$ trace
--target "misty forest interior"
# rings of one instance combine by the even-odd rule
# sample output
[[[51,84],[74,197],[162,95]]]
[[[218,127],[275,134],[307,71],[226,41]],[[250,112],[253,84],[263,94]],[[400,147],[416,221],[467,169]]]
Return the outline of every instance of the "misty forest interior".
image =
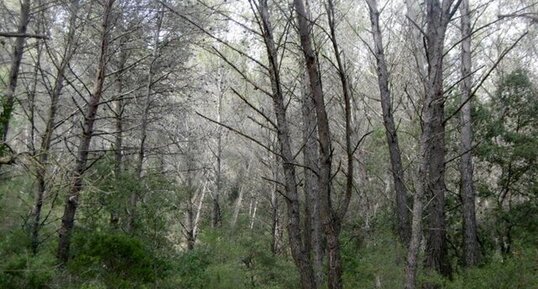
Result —
[[[538,0],[8,0],[2,0],[0,10],[0,288],[92,288],[196,288],[409,289],[538,289]]]

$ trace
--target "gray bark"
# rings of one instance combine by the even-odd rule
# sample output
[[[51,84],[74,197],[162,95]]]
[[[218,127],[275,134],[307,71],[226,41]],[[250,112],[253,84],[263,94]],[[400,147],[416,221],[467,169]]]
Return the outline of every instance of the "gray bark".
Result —
[[[217,165],[216,170],[215,191],[212,195],[213,199],[212,216],[212,227],[215,228],[220,227],[222,223],[222,217],[220,203],[220,197],[222,189],[222,150],[223,152],[222,143],[222,128],[219,126],[217,129],[217,148],[216,157]],[[219,83],[219,87],[218,106],[217,111],[218,109],[217,121],[220,123],[222,119],[222,104],[223,96],[224,92],[222,83],[224,82],[222,78]]]
[[[272,93],[273,107],[276,117],[276,121],[278,128],[278,140],[280,147],[280,154],[282,163],[288,216],[288,235],[292,256],[299,272],[302,289],[312,289],[317,288],[312,265],[305,247],[301,228],[300,211],[300,203],[296,181],[296,173],[293,154],[291,148],[291,143],[289,126],[286,114],[286,107],[281,85],[278,61],[278,56],[274,40],[273,33],[268,10],[267,0],[260,0],[258,7],[262,27],[264,40],[267,52]]]
[[[426,86],[426,95],[422,109],[423,117],[422,124],[423,130],[422,134],[425,139],[425,156],[428,168],[424,175],[424,181],[425,195],[430,202],[428,208],[428,217],[426,221],[426,256],[425,263],[426,271],[433,270],[445,277],[451,275],[451,268],[448,253],[446,234],[445,201],[445,160],[446,150],[445,141],[444,108],[445,101],[443,83],[443,69],[444,43],[447,26],[456,8],[452,5],[455,0],[445,0],[441,2],[435,0],[427,2],[426,52],[428,59],[428,72]]]
[[[352,194],[354,183],[354,160],[353,155],[355,149],[352,140],[354,132],[351,127],[352,123],[351,106],[352,99],[350,86],[343,59],[343,53],[340,49],[337,41],[334,4],[332,0],[328,0],[326,5],[330,34],[330,39],[333,47],[337,70],[341,85],[344,104],[345,134],[345,146],[347,171],[345,172],[346,182],[344,194],[340,204],[334,209],[331,202],[330,181],[331,163],[326,164],[329,175],[329,183],[327,189],[329,203],[327,208],[331,217],[325,231],[327,235],[328,245],[328,263],[329,267],[328,274],[328,282],[329,288],[343,288],[342,277],[342,263],[340,253],[339,235],[341,230],[341,225],[349,206]],[[330,139],[330,133],[328,125],[327,119],[327,134]],[[322,110],[326,110],[323,102],[319,102],[317,105],[323,104]],[[325,158],[331,157],[332,151]],[[320,114],[318,112],[318,121],[323,120],[319,118]]]
[[[320,202],[318,182],[316,172],[318,172],[319,150],[316,137],[317,133],[315,110],[315,105],[308,87],[308,76],[305,72],[304,81],[304,88],[302,103],[303,126],[302,130],[304,147],[303,151],[304,165],[304,183],[305,205],[305,240],[308,247],[307,251],[311,252],[311,256],[313,264],[313,268],[316,280],[316,284],[321,285],[323,281],[323,257],[324,257],[322,228],[320,216]]]
[[[7,140],[8,131],[12,113],[15,102],[15,93],[17,85],[20,67],[23,56],[25,43],[27,38],[25,36],[16,38],[12,53],[7,86],[2,99],[2,111],[0,114],[0,134],[2,138],[0,146],[0,157],[4,154],[6,148],[5,144]],[[20,34],[26,34],[30,16],[31,2],[30,0],[22,0],[21,5],[20,16],[17,33]]]
[[[475,207],[475,191],[473,181],[472,140],[472,136],[471,101],[466,101],[471,97],[472,89],[472,74],[471,41],[471,18],[469,6],[469,0],[462,0],[460,8],[461,16],[462,43],[461,60],[461,73],[463,79],[460,86],[462,107],[460,112],[461,132],[461,154],[462,154],[460,166],[462,207],[463,213],[463,239],[464,262],[465,266],[474,266],[478,264],[480,259],[477,230]]]
[[[66,45],[60,63],[56,72],[54,84],[52,88],[50,97],[51,101],[43,135],[37,157],[38,163],[38,167],[36,171],[36,182],[35,201],[33,211],[32,230],[31,235],[33,252],[37,253],[39,242],[39,232],[41,225],[41,212],[45,194],[47,189],[46,180],[46,176],[48,165],[50,147],[55,126],[59,99],[64,86],[66,68],[69,64],[76,50],[75,36],[76,22],[79,6],[79,0],[73,0],[71,3]]]
[[[160,55],[160,40],[159,40],[162,22],[164,15],[164,10],[162,10],[157,12],[156,27],[154,34],[152,56],[149,65],[147,77],[147,81],[144,98],[144,105],[142,115],[140,133],[140,144],[138,148],[138,156],[136,164],[136,174],[141,180],[143,176],[143,164],[145,159],[147,135],[148,131],[147,129],[149,121],[149,115],[152,104],[151,94],[152,92],[154,82],[153,80],[155,72],[155,65]],[[139,196],[134,192],[130,197],[128,224],[128,231],[132,233],[135,230],[137,214],[136,213]]]
[[[331,182],[332,150],[329,123],[321,83],[321,79],[316,57],[312,44],[312,39],[308,16],[305,9],[303,0],[294,0],[293,4],[297,15],[297,20],[301,46],[305,60],[305,64],[309,79],[310,87],[316,110],[316,117],[318,132],[318,139],[320,146],[319,174],[318,178],[320,193],[320,214],[327,241],[328,267],[328,287],[331,289],[342,288],[342,268],[340,252],[340,243],[338,238],[340,230],[340,217],[339,213],[333,210],[331,198]]]
[[[74,225],[77,206],[80,193],[83,187],[83,175],[86,169],[90,145],[93,134],[93,128],[103,89],[105,79],[110,32],[110,21],[112,9],[115,0],[108,0],[105,5],[101,27],[101,39],[99,55],[99,60],[94,83],[84,116],[83,127],[74,168],[72,175],[72,182],[71,187],[66,199],[62,221],[59,231],[59,240],[57,253],[57,257],[64,267],[69,259],[69,253],[71,237]]]
[[[380,13],[378,10],[376,0],[367,0],[369,8],[371,25],[372,25],[372,34],[374,42],[374,50],[377,63],[377,68],[378,84],[380,92],[383,120],[389,152],[395,195],[397,227],[397,232],[403,244],[408,244],[411,232],[408,207],[407,204],[407,190],[405,184],[404,171],[401,158],[401,154],[398,140],[397,131],[393,115],[392,98],[389,88],[389,74],[384,52],[381,28],[380,29],[379,18]]]
[[[114,172],[116,180],[119,184],[123,169],[123,138],[124,122],[123,115],[125,107],[123,98],[124,88],[124,83],[123,72],[127,59],[127,51],[124,46],[125,39],[122,37],[120,40],[120,51],[118,67],[119,74],[116,77],[117,95],[114,104],[114,124],[115,128],[114,135]],[[117,208],[111,208],[110,224],[113,228],[117,228],[119,224],[119,217]]]
[[[451,269],[447,251],[445,209],[445,156],[446,152],[445,143],[444,110],[443,67],[444,45],[447,26],[457,8],[453,6],[454,0],[432,0],[426,2],[426,28],[425,35],[428,70],[424,80],[425,94],[422,110],[420,146],[419,165],[413,209],[412,234],[408,253],[406,273],[406,289],[415,288],[418,251],[420,245],[422,221],[423,197],[429,202],[427,219],[424,227],[426,236],[425,268],[427,272],[433,270],[442,275],[447,276],[451,275]],[[433,284],[425,284],[425,288],[432,288]],[[422,68],[418,66],[419,74]],[[423,52],[417,51],[418,55]]]

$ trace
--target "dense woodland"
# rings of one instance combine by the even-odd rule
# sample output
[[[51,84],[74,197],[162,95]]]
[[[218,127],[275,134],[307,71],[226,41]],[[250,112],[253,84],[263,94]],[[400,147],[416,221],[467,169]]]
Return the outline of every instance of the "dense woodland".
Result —
[[[530,0],[2,0],[0,6],[0,288],[304,288],[403,288],[538,289],[538,49],[538,2]]]

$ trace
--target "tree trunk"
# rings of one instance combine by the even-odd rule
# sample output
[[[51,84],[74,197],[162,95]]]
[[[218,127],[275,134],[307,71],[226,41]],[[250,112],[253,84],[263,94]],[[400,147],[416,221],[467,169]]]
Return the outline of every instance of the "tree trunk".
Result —
[[[272,190],[271,191],[271,215],[272,219],[271,228],[272,237],[271,244],[271,252],[275,255],[277,254],[279,246],[279,228],[280,224],[279,217],[278,211],[279,213],[279,202],[278,197],[277,186],[275,183]]]
[[[408,246],[408,250],[407,261],[405,271],[405,289],[416,289],[416,280],[418,264],[418,258],[422,235],[422,222],[423,206],[424,184],[423,180],[419,178],[426,171],[425,152],[426,145],[425,144],[426,139],[421,138],[420,149],[420,158],[419,171],[418,175],[415,179],[416,189],[413,199],[411,234]]]
[[[460,112],[461,130],[461,152],[462,156],[460,165],[461,185],[461,192],[463,209],[463,234],[464,264],[469,267],[479,264],[480,255],[478,241],[475,207],[475,193],[473,181],[472,139],[471,101],[467,101],[471,97],[472,83],[471,33],[471,18],[469,6],[469,0],[463,0],[460,7],[461,15],[462,45],[462,59],[461,73],[463,79],[461,83],[461,101],[463,105]]]
[[[452,16],[452,6],[453,0],[445,0],[441,3],[436,0],[427,2],[426,48],[429,66],[426,87],[426,97],[422,107],[423,115],[423,137],[427,139],[425,151],[426,162],[428,166],[425,176],[425,195],[430,202],[426,228],[426,253],[425,266],[427,270],[433,270],[444,276],[448,276],[452,273],[448,256],[446,234],[445,205],[445,157],[446,151],[445,142],[444,107],[445,103],[443,81],[443,69],[444,43],[447,26]]]
[[[237,198],[233,214],[232,218],[231,227],[234,228],[236,226],[239,214],[242,204],[244,192],[244,188],[241,186],[239,189],[239,194]]]
[[[46,121],[45,130],[43,134],[38,157],[38,167],[36,171],[36,181],[35,202],[33,211],[32,230],[32,249],[34,253],[37,253],[39,242],[39,230],[41,226],[41,213],[44,197],[46,190],[46,176],[51,143],[54,130],[59,99],[64,86],[65,74],[66,69],[74,54],[76,45],[75,40],[76,21],[79,7],[79,0],[72,0],[71,7],[66,45],[61,62],[58,67],[55,77],[55,81],[51,93],[51,101],[49,109],[48,117]]]
[[[83,174],[86,169],[90,144],[93,134],[93,126],[95,121],[100,99],[103,91],[103,86],[105,78],[109,40],[110,18],[113,4],[115,0],[108,0],[105,6],[103,14],[101,43],[100,47],[98,68],[95,77],[95,81],[85,114],[75,166],[72,175],[72,182],[70,190],[65,201],[64,213],[63,213],[61,226],[59,230],[59,240],[57,253],[57,257],[63,266],[65,266],[69,258],[70,241],[75,221],[75,215],[78,204],[79,195],[83,187]]]
[[[193,197],[192,191],[194,190],[191,186],[187,189],[189,190],[189,194],[187,203],[186,218],[186,227],[184,228],[186,232],[185,231],[187,242],[187,249],[190,251],[194,249],[195,242],[194,229],[195,216],[194,213],[194,206],[195,194]]]
[[[442,275],[447,276],[451,274],[450,263],[448,257],[446,237],[445,202],[445,185],[444,181],[446,148],[445,147],[444,106],[443,69],[444,43],[447,26],[457,8],[452,5],[455,0],[445,0],[441,3],[437,0],[426,1],[426,25],[425,40],[428,69],[424,79],[425,97],[423,102],[421,119],[422,131],[420,139],[419,171],[416,177],[416,190],[414,198],[412,229],[412,234],[408,253],[405,285],[407,289],[415,288],[418,252],[421,237],[423,197],[429,202],[428,211],[425,228],[426,240],[425,264],[426,272],[433,270]],[[419,75],[423,72],[419,61],[417,60]],[[421,58],[422,52],[416,50],[417,59]],[[424,288],[433,288],[432,284],[427,283]],[[407,2],[409,8],[412,4]],[[419,43],[414,43],[416,48]]]
[[[153,81],[155,70],[155,64],[160,56],[160,48],[159,50],[160,43],[159,36],[160,38],[161,27],[164,15],[164,10],[161,9],[157,14],[156,25],[156,29],[154,33],[154,36],[152,57],[149,64],[146,88],[144,98],[144,105],[142,115],[141,125],[140,134],[141,132],[140,143],[138,150],[138,157],[136,165],[136,174],[139,179],[142,179],[143,175],[143,164],[145,159],[147,135],[148,119],[152,103],[151,96],[153,85]],[[132,193],[130,197],[128,224],[128,231],[132,233],[134,232],[136,225],[136,213],[138,200],[139,196],[135,193]]]
[[[312,265],[305,247],[302,233],[300,216],[301,212],[296,182],[296,174],[293,154],[291,148],[290,132],[286,114],[286,107],[281,86],[277,52],[275,46],[272,28],[269,17],[269,13],[267,4],[267,0],[260,0],[258,8],[261,20],[262,29],[269,65],[269,71],[272,90],[273,107],[276,117],[278,129],[278,138],[280,149],[284,178],[288,217],[288,235],[292,256],[299,270],[302,289],[317,289]]]
[[[379,22],[380,13],[378,10],[376,0],[367,0],[372,28],[372,34],[374,42],[374,50],[377,63],[377,72],[381,101],[383,120],[389,152],[395,195],[397,230],[398,235],[402,243],[406,245],[409,243],[411,230],[407,202],[407,190],[405,184],[404,171],[402,163],[401,156],[396,127],[393,115],[392,99],[389,87],[389,74],[384,52],[381,29]]]
[[[15,97],[20,67],[23,56],[25,43],[26,43],[26,37],[19,37],[15,39],[15,44],[12,51],[12,56],[7,85],[2,102],[2,111],[0,114],[0,134],[2,138],[2,142],[0,145],[0,156],[4,155],[6,148],[6,144],[9,126],[15,102]],[[20,16],[17,33],[20,34],[26,34],[27,28],[29,21],[31,5],[30,0],[22,0],[21,5]]]
[[[118,67],[119,74],[116,77],[117,95],[114,101],[115,108],[114,115],[114,124],[115,128],[114,135],[114,172],[117,185],[120,185],[121,176],[123,171],[123,127],[124,99],[123,101],[124,85],[123,72],[128,57],[127,55],[127,51],[124,46],[123,48],[125,40],[123,36],[120,40],[120,51]],[[110,224],[113,228],[118,228],[119,222],[118,208],[111,207]]]
[[[217,149],[216,158],[217,162],[215,186],[216,190],[212,195],[213,197],[212,220],[212,227],[215,228],[220,227],[222,223],[222,218],[220,204],[220,198],[222,187],[222,128],[219,126],[217,129]],[[220,123],[222,119],[222,103],[223,95],[222,78],[219,84],[218,108],[216,109],[218,110],[217,121]]]
[[[304,165],[305,218],[305,237],[306,245],[310,247],[306,250],[311,253],[311,255],[316,282],[320,287],[323,281],[323,257],[324,257],[322,228],[320,214],[320,200],[317,176],[319,156],[316,136],[317,134],[316,123],[315,106],[309,88],[308,76],[305,70],[302,105],[303,125],[303,139],[304,147],[303,151]]]
[[[329,184],[329,213],[334,216],[331,219],[331,227],[327,234],[329,262],[329,288],[343,288],[342,277],[342,263],[340,253],[340,247],[339,236],[341,229],[341,225],[348,209],[352,194],[354,183],[354,161],[353,156],[355,149],[352,143],[354,132],[351,127],[352,123],[351,106],[352,98],[350,86],[343,59],[343,52],[341,52],[337,41],[336,30],[334,5],[332,0],[328,0],[327,11],[330,33],[330,37],[333,48],[337,66],[337,70],[341,85],[344,104],[345,136],[345,145],[347,168],[345,173],[346,179],[345,192],[341,203],[337,208],[333,208],[331,204],[330,183]],[[330,165],[329,167],[329,179],[330,177]]]
[[[321,83],[321,78],[315,53],[312,44],[311,28],[304,4],[302,0],[294,0],[294,7],[296,11],[298,27],[301,45],[309,78],[311,93],[315,104],[318,133],[318,139],[320,146],[319,175],[318,179],[320,192],[320,214],[327,241],[328,267],[328,288],[333,289],[342,289],[342,265],[340,251],[339,233],[341,228],[341,221],[347,209],[351,195],[353,176],[353,162],[350,141],[351,130],[350,125],[350,99],[347,82],[337,45],[334,28],[334,12],[331,0],[329,3],[328,12],[331,31],[331,39],[338,65],[338,70],[344,94],[346,121],[346,141],[347,163],[348,169],[346,183],[346,190],[343,201],[338,210],[333,209],[331,197],[331,182],[332,150],[329,123]]]

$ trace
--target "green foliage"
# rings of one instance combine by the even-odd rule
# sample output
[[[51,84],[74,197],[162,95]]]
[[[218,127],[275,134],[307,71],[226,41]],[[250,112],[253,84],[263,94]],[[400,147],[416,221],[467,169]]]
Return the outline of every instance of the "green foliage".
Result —
[[[151,252],[138,239],[119,233],[106,233],[88,234],[80,232],[74,236],[73,243],[73,250],[74,256],[69,263],[69,271],[77,275],[83,280],[98,280],[103,282],[107,288],[142,288],[142,285],[153,282],[159,277],[164,275],[163,264],[153,256]]]
[[[0,288],[9,289],[14,289],[23,288],[34,289],[47,288],[47,284],[51,281],[56,272],[55,263],[55,259],[53,255],[43,251],[40,255],[33,256],[30,249],[30,241],[24,231],[20,230],[15,230],[7,235],[0,243],[0,258],[3,262],[0,262]]]
[[[0,180],[0,218],[3,222],[0,222],[0,230],[4,230],[8,231],[20,225],[20,216],[24,216],[29,209],[29,204],[31,204],[32,190],[32,181],[30,177],[25,175],[11,175],[8,181],[7,179]]]
[[[118,219],[117,229],[122,229],[126,230],[129,226],[129,214],[135,212],[134,234],[146,242],[152,242],[154,247],[165,247],[167,242],[165,233],[169,228],[168,220],[177,218],[174,214],[179,202],[178,198],[183,194],[182,190],[174,186],[171,180],[154,170],[148,170],[142,178],[138,177],[134,171],[128,170],[122,170],[120,174],[116,176],[114,158],[109,154],[95,164],[88,173],[86,186],[82,202],[89,205],[81,207],[79,211],[79,221],[86,229],[101,230],[108,230],[111,226],[111,216],[115,215]],[[134,195],[138,199],[137,206],[133,211],[131,199]]]
[[[197,249],[183,253],[179,258],[175,271],[178,288],[190,288],[195,289],[200,288],[200,289],[204,288],[205,282],[208,278],[206,270],[211,261],[210,252],[203,248],[197,248]]]
[[[515,250],[514,256],[502,261],[498,260],[490,262],[481,267],[470,269],[456,276],[454,281],[446,284],[444,288],[451,289],[458,289],[462,288],[471,289],[517,289],[538,288],[538,251],[535,247],[531,249]]]
[[[367,233],[361,230],[355,229],[355,235],[342,234],[342,255],[344,263],[344,284],[346,288],[401,288],[404,280],[405,251],[397,240],[397,238],[393,233],[389,219],[389,214],[381,213],[377,219],[371,220],[371,224],[366,227]]]
[[[538,157],[538,117],[538,94],[526,71],[519,69],[505,76],[498,85],[496,94],[489,102],[477,103],[474,113],[476,136],[478,143],[476,154],[479,161],[476,166],[483,169],[477,185],[478,196],[494,204],[488,208],[490,216],[482,222],[483,233],[491,238],[484,238],[483,243],[488,251],[496,251],[500,245],[503,254],[510,254],[513,240],[522,237],[531,242],[527,236],[535,232],[538,222],[536,205],[538,198],[538,172],[536,164]]]
[[[270,250],[270,236],[247,230],[230,235],[219,230],[205,232],[200,241],[205,244],[205,251],[211,262],[205,266],[207,266],[203,275],[204,279],[200,281],[204,288],[224,289],[229,288],[296,288],[298,283],[298,278],[295,267],[292,262],[283,256],[273,255]]]

